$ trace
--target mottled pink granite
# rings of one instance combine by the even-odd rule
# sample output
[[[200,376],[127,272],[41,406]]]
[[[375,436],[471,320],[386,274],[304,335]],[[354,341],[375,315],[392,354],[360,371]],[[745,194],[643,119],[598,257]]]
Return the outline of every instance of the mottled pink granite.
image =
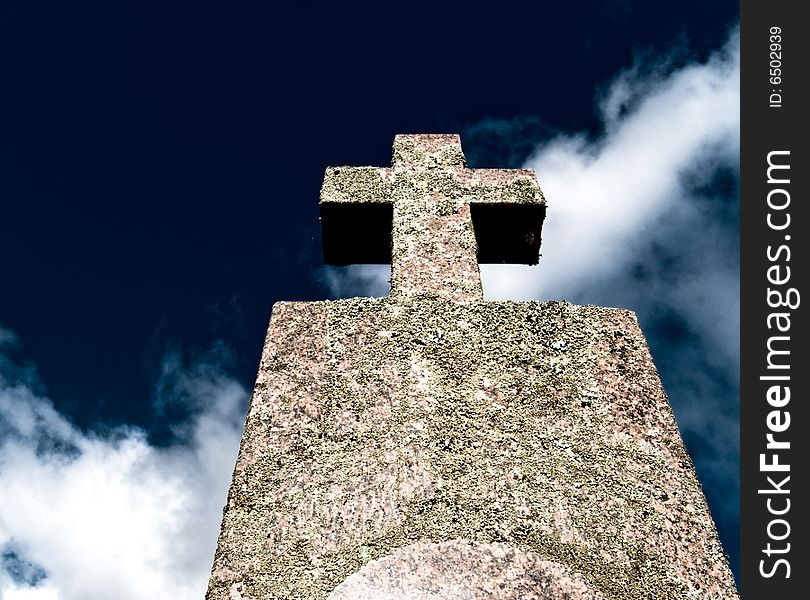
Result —
[[[460,541],[451,541],[436,544],[418,543],[395,550],[390,555],[367,564],[341,584],[329,595],[328,600],[487,600],[491,598],[506,600],[549,600],[582,599],[603,600],[604,596],[589,586],[585,579],[560,563],[545,560],[539,555],[500,543],[476,544]]]
[[[628,311],[552,302],[497,302],[461,303],[439,300],[352,299],[333,302],[276,304],[225,512],[208,598],[325,598],[364,566],[418,543],[501,544],[512,551],[563,565],[604,598],[736,598],[734,584],[707,507],[635,317]]]

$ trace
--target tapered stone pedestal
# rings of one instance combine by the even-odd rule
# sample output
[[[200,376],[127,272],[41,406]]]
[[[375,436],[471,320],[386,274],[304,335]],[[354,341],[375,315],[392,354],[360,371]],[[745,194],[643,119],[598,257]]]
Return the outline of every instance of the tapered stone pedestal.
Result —
[[[421,170],[449,187],[420,184],[416,167],[403,175],[412,198],[418,189],[427,198],[419,211],[395,205],[390,213],[393,241],[394,283],[390,298],[275,304],[224,517],[208,593],[209,599],[383,599],[736,598],[735,586],[708,510],[635,316],[627,310],[549,302],[485,302],[481,300],[475,250],[490,242],[470,227],[470,195],[462,182],[474,179],[454,152],[455,137],[416,136],[397,140],[423,150]],[[537,253],[543,196],[529,188],[522,201],[535,206],[534,221],[505,223],[518,238],[505,258]],[[373,185],[352,190],[362,202],[364,189],[384,198],[399,185],[396,165]],[[446,256],[455,254],[463,267],[457,274]],[[451,227],[431,242],[431,232],[449,222]],[[324,220],[336,225],[342,217],[333,212]],[[387,219],[382,210],[362,218]],[[335,189],[325,185],[327,202]],[[430,263],[437,251],[445,258]]]

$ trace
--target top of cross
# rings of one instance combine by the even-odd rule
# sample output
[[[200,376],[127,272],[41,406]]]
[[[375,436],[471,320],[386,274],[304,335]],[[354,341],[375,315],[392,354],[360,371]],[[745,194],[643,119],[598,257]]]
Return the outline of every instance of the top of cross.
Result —
[[[459,301],[483,299],[478,263],[503,263],[536,264],[539,258],[540,236],[546,203],[533,171],[521,169],[467,169],[459,135],[397,135],[394,140],[392,167],[330,167],[326,169],[320,201],[325,263],[341,265],[359,263],[392,264],[391,294],[397,296],[430,296]]]

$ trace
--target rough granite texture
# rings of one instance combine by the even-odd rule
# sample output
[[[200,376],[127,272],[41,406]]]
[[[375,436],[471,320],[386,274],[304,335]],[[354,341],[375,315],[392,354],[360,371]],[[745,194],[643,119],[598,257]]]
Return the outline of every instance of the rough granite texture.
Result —
[[[559,600],[563,598],[585,598],[604,600],[603,595],[589,587],[586,581],[561,564],[545,560],[535,553],[528,553],[501,543],[479,544],[457,541],[434,544],[418,543],[394,551],[391,556],[370,562],[336,588],[327,600],[378,600],[383,597],[404,600],[432,599],[439,600],[487,600],[494,597],[503,600]]]
[[[737,598],[734,582],[704,498],[635,316],[627,310],[549,302],[483,302],[469,202],[504,202],[544,205],[533,172],[465,169],[458,136],[396,136],[391,169],[347,168],[327,170],[320,202],[393,202],[392,293],[388,298],[305,303],[285,302],[275,304],[223,520],[207,595],[210,600],[325,599],[614,599]]]
[[[441,300],[396,301],[386,298],[275,305],[226,509],[208,593],[210,599],[324,598],[365,565],[415,544],[462,540],[480,544],[499,543],[570,569],[568,577],[593,591],[591,596],[572,591],[570,597],[641,598],[736,598],[734,584],[707,507],[635,317],[630,311],[552,302],[497,302],[463,303]],[[492,598],[515,596],[508,588]]]

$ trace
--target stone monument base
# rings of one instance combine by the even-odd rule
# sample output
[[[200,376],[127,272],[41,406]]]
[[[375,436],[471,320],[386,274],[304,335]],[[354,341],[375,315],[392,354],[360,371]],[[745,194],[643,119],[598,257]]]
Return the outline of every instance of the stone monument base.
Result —
[[[455,302],[425,298],[409,301],[384,298],[307,303],[280,303],[275,306],[225,512],[208,599],[489,598],[736,598],[736,592],[706,504],[635,316],[630,311],[554,302]]]

